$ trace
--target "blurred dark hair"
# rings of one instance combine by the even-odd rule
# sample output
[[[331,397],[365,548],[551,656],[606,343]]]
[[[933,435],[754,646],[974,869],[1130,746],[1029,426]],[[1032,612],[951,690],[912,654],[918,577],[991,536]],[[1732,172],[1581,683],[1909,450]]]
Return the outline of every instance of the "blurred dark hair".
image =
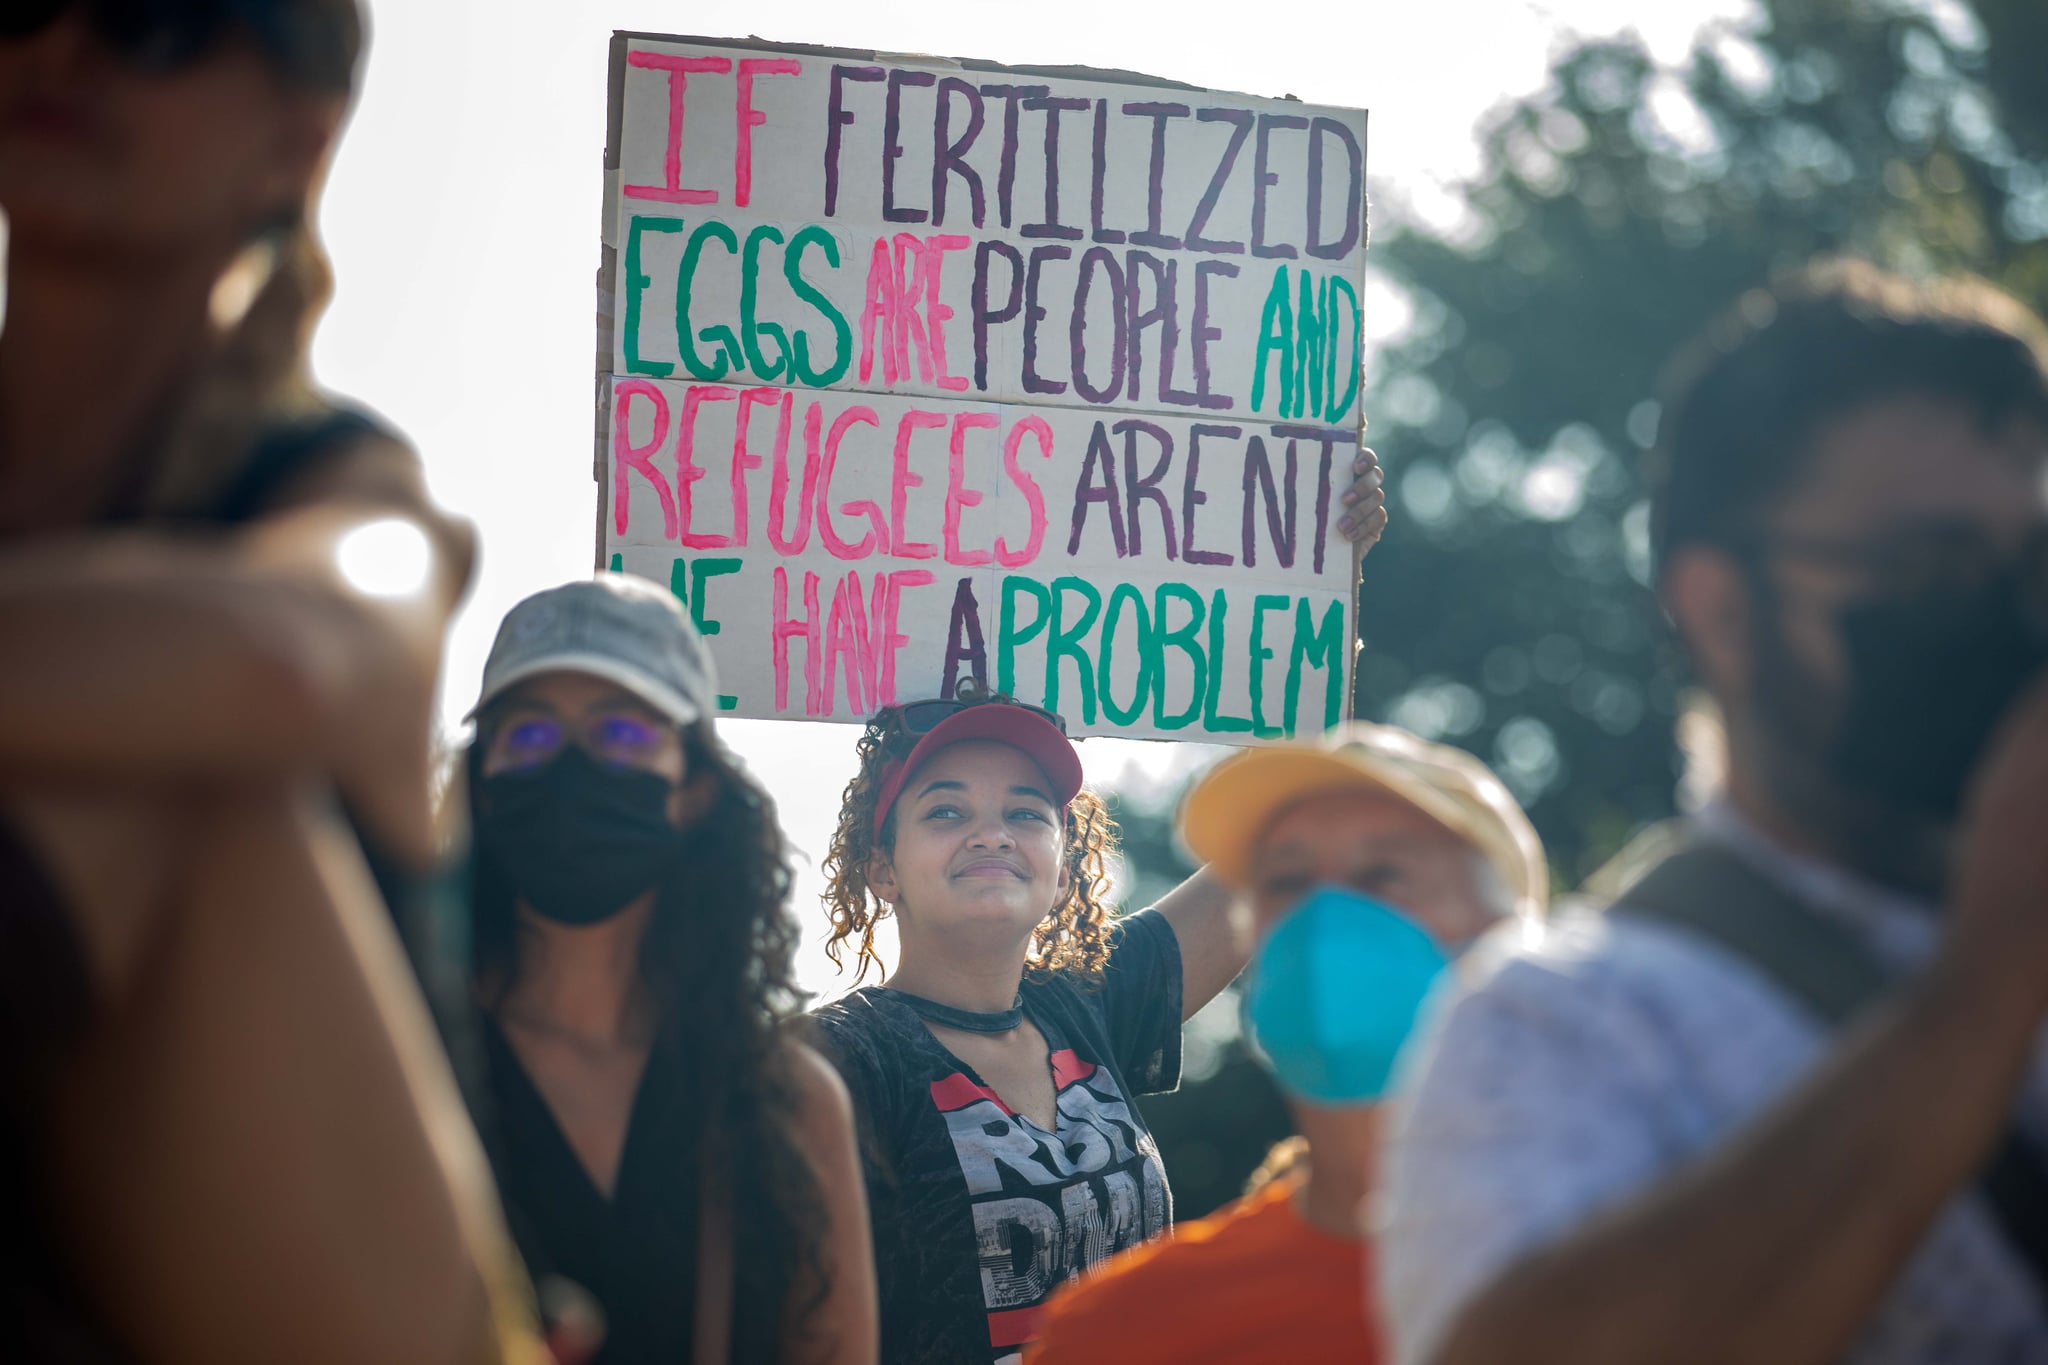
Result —
[[[677,835],[682,855],[659,891],[640,949],[640,970],[655,999],[673,1055],[689,1059],[690,1082],[668,1092],[688,1097],[665,1120],[690,1137],[675,1159],[695,1171],[711,1160],[728,1174],[735,1241],[734,1326],[741,1340],[760,1331],[741,1318],[772,1311],[776,1325],[793,1298],[800,1319],[824,1301],[822,1248],[827,1213],[809,1165],[793,1139],[795,1096],[787,1070],[787,1025],[805,1001],[793,974],[800,932],[788,908],[793,873],[772,800],[705,723],[682,729],[688,774],[715,774],[720,794],[702,817]],[[502,870],[478,846],[472,881],[471,957],[475,980],[498,990],[509,988],[520,968],[515,896]],[[482,790],[481,764],[497,724],[487,709],[465,758],[470,821],[475,827]]]
[[[1660,578],[1676,551],[1693,543],[1737,547],[1757,530],[1767,508],[1800,485],[1822,429],[1870,404],[1903,396],[1952,402],[1990,431],[2022,415],[2048,424],[2048,330],[2019,300],[1972,276],[1917,283],[1853,259],[1830,258],[1744,295],[1673,363],[1667,381],[1658,449],[1650,465],[1653,559]]]
[[[322,92],[345,95],[353,91],[365,45],[366,25],[358,0],[231,0],[226,11],[249,29],[289,83]]]

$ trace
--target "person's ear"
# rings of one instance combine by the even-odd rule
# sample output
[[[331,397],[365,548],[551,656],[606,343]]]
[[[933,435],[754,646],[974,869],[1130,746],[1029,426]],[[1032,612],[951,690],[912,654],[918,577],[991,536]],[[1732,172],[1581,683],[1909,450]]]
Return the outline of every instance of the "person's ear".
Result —
[[[886,852],[878,849],[871,856],[864,871],[868,887],[878,899],[891,906],[895,906],[900,896],[900,887],[892,857]]]
[[[1702,546],[1678,550],[1665,570],[1659,594],[1697,670],[1710,691],[1725,704],[1745,698],[1751,690],[1756,658],[1756,622],[1750,586],[1741,565],[1724,550]]]
[[[296,215],[305,206],[334,146],[347,108],[344,102],[337,99],[296,94],[284,101],[272,125],[259,188],[261,201],[279,215]]]

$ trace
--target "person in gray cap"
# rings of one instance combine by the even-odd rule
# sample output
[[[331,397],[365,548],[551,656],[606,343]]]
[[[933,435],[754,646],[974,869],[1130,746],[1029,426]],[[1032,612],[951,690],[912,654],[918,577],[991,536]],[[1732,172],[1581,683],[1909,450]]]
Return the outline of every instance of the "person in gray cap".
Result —
[[[474,839],[472,958],[476,995],[484,1013],[488,1145],[519,1246],[540,1284],[566,1280],[592,1295],[605,1321],[598,1361],[785,1360],[864,1362],[876,1358],[876,1321],[868,1223],[846,1092],[829,1065],[778,1027],[797,999],[791,964],[799,933],[786,908],[792,873],[771,800],[714,735],[717,689],[710,653],[670,592],[633,576],[603,574],[532,595],[507,614],[486,665],[466,766]]]

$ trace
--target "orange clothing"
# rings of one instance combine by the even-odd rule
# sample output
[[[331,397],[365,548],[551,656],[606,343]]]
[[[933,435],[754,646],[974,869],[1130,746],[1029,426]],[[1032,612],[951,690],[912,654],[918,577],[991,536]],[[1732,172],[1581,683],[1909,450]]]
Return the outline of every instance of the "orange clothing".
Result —
[[[1293,1201],[1294,1182],[1282,1179],[1202,1220],[1178,1226],[1170,1236],[1127,1251],[1062,1287],[1047,1304],[1039,1341],[1025,1351],[1026,1365],[1130,1365],[1149,1361],[1206,1362],[1284,1361],[1296,1365],[1343,1361],[1348,1365],[1377,1365],[1382,1356],[1366,1299],[1367,1245],[1336,1238],[1304,1221]]]

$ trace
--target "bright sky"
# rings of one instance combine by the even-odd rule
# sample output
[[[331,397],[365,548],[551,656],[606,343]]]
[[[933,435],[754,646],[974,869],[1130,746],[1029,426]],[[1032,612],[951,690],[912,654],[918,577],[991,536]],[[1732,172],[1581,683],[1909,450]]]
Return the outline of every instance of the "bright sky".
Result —
[[[1748,16],[1749,0],[1349,0],[1262,0],[1255,8],[1206,0],[1031,0],[1028,5],[969,0],[948,6],[887,0],[698,0],[690,5],[623,0],[370,0],[375,32],[366,84],[324,204],[323,225],[339,276],[339,294],[315,346],[318,373],[331,388],[381,409],[421,448],[435,495],[481,528],[481,574],[451,641],[444,714],[452,728],[472,698],[497,621],[522,596],[592,570],[596,487],[593,478],[596,271],[598,267],[607,44],[613,29],[770,39],[1022,63],[1120,67],[1216,88],[1372,110],[1367,160],[1375,194],[1403,199],[1434,218],[1456,211],[1450,188],[1477,168],[1473,126],[1498,101],[1535,89],[1565,34],[1604,35],[1634,27],[1661,58],[1678,60],[1702,24]],[[726,721],[720,727],[774,794],[796,847],[820,856],[851,764],[851,727]],[[1214,754],[1208,748],[1091,740],[1082,750],[1093,781],[1165,780]],[[1384,291],[1367,290],[1367,332],[1387,335],[1402,323]],[[844,987],[813,942],[803,962],[804,983],[828,994]],[[798,912],[817,924],[815,868],[801,868]]]

